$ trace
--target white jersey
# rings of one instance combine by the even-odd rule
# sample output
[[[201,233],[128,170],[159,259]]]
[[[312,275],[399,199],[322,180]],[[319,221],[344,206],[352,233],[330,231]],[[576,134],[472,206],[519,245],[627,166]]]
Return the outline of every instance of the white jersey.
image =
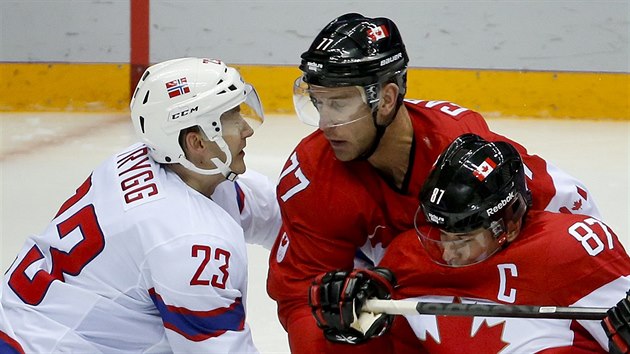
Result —
[[[238,205],[235,199],[229,199],[228,187],[237,188],[232,182],[221,186],[216,198],[227,205],[225,209],[188,186],[176,174],[154,162],[144,145],[136,144],[100,165],[65,203],[43,233],[30,237],[5,276],[1,303],[14,335],[26,352],[140,353],[196,352],[257,353],[246,320],[247,286],[247,256],[243,230],[239,224],[246,224],[250,236],[256,238],[253,228],[258,221],[274,217],[272,213],[258,217],[253,202],[248,214],[239,217],[231,206]],[[254,185],[245,183],[241,193],[256,198]],[[259,243],[266,244],[274,226],[259,235]]]
[[[15,336],[12,329],[9,325],[8,319],[4,313],[2,306],[0,304],[0,353],[7,354],[20,354],[24,353],[23,349],[19,343],[15,340]],[[2,297],[2,287],[0,287],[0,300]]]
[[[232,216],[243,228],[246,243],[260,245],[269,250],[273,245],[280,229],[281,221],[279,206],[276,199],[276,186],[265,176],[255,171],[248,169],[245,173],[241,174],[236,181],[225,181],[218,185],[211,198]]]

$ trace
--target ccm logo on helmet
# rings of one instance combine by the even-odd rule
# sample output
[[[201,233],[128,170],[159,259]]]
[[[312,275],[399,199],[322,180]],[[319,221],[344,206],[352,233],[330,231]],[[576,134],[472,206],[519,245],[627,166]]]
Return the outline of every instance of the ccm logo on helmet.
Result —
[[[495,206],[486,210],[488,216],[490,216],[496,213],[508,204],[514,197],[514,192],[512,191],[506,198],[502,200]]]
[[[382,60],[381,59],[380,66],[383,66],[391,63],[402,58],[402,53],[398,53],[393,56]]]
[[[170,117],[171,120],[177,120],[175,119],[181,118],[190,114],[194,112],[198,111],[198,106],[195,107],[190,109],[187,107],[186,107],[179,111],[171,114]]]

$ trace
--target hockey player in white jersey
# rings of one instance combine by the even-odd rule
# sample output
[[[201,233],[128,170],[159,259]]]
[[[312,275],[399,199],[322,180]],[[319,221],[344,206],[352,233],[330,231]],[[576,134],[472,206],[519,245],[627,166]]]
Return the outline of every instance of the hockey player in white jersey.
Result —
[[[247,284],[246,241],[270,247],[276,237],[280,220],[273,184],[251,170],[245,173],[244,149],[254,127],[264,121],[261,104],[254,88],[244,82],[237,71],[218,60],[198,58],[182,58],[154,65],[145,71],[131,101],[131,119],[141,142],[116,154],[97,167],[61,207],[43,233],[29,238],[4,277],[1,301],[10,328],[0,335],[0,349],[38,353],[63,352],[86,353],[163,353],[174,352],[257,353],[246,318]]]

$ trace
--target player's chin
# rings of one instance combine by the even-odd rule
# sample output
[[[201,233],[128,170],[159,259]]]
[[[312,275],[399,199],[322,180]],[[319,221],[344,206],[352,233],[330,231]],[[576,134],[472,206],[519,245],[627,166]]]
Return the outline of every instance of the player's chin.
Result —
[[[466,266],[471,264],[472,263],[466,260],[451,260],[447,262],[448,265],[452,267],[461,267]]]
[[[360,156],[357,154],[335,154],[335,155],[338,161],[345,162],[353,161],[359,158]]]
[[[344,145],[336,145],[338,146],[331,145],[332,148],[336,158],[340,161],[344,162],[351,161],[357,158],[358,154],[352,149],[349,148],[351,147],[348,144]]]
[[[243,156],[244,155],[240,154],[239,155],[235,157],[230,167],[233,172],[237,174],[241,174],[245,172],[246,170],[246,165],[244,161]]]

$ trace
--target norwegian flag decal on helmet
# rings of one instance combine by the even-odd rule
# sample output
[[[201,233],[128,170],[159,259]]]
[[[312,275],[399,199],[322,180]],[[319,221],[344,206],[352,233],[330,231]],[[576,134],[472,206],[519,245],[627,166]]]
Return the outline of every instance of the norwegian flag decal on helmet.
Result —
[[[186,77],[171,81],[166,83],[166,88],[168,92],[170,98],[173,98],[190,92],[189,86],[188,85]]]
[[[223,62],[219,61],[221,60],[215,59],[204,58],[202,62],[205,64],[212,63],[220,65]]]
[[[379,25],[381,26],[374,27],[367,30],[367,34],[369,38],[373,41],[377,41],[384,38],[388,37],[389,34],[386,27],[383,25]]]

